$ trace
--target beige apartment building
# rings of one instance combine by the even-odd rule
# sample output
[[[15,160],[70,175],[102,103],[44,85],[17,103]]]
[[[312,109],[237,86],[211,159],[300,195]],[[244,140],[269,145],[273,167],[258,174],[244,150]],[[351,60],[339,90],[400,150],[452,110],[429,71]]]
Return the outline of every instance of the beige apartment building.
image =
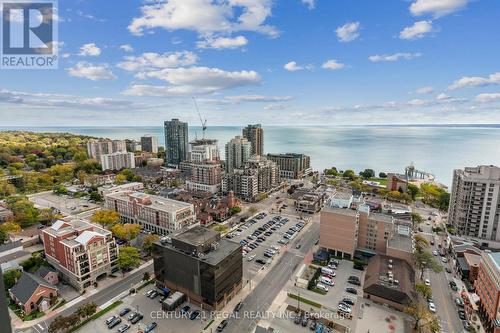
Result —
[[[368,256],[379,254],[385,254],[411,262],[411,255],[414,249],[412,232],[407,222],[395,220],[392,216],[378,213],[370,213],[367,206],[360,206],[358,210],[338,208],[326,207],[321,211],[320,226],[320,247],[332,253],[333,255],[352,259],[356,251]]]
[[[143,229],[162,235],[167,235],[181,229],[186,228],[192,225],[196,222],[196,218],[193,204],[187,203],[158,196],[132,191],[122,191],[109,193],[104,195],[105,205],[107,209],[113,210],[119,213],[123,222],[140,224]]]

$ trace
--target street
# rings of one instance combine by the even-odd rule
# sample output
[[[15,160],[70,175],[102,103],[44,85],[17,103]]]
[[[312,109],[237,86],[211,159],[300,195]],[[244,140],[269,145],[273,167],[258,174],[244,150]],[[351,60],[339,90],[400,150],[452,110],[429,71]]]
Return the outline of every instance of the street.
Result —
[[[282,286],[286,284],[292,273],[298,266],[319,236],[319,223],[313,219],[312,224],[306,232],[298,237],[290,244],[289,248],[278,261],[276,265],[271,269],[264,278],[254,289],[244,301],[244,308],[257,312],[264,313],[268,308],[280,291]],[[229,324],[224,332],[232,332],[236,333],[245,332],[251,332],[260,318],[257,315],[257,318],[244,317],[238,320],[230,319]],[[298,250],[294,249],[295,245],[300,242],[303,246]]]

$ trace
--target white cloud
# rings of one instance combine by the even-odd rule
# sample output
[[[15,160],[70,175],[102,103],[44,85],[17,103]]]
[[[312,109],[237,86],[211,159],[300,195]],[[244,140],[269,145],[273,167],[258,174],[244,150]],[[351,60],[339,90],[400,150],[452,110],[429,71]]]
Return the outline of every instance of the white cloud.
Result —
[[[258,73],[254,71],[237,71],[229,72],[217,68],[197,67],[192,67],[188,68],[166,68],[161,70],[139,73],[138,77],[143,79],[150,78],[154,78],[168,82],[170,86],[133,85],[123,93],[127,95],[150,96],[179,95],[190,94],[206,94],[237,87],[259,84],[261,79]]]
[[[93,81],[102,80],[112,80],[117,78],[112,72],[107,64],[100,64],[98,65],[83,61],[80,61],[73,67],[67,69],[69,75],[74,77],[85,78]]]
[[[418,106],[425,106],[429,104],[429,101],[421,99],[413,99],[407,102],[408,105],[413,107]]]
[[[487,77],[463,77],[453,82],[448,88],[448,89],[452,90],[467,87],[476,87],[481,86],[496,85],[500,84],[500,71],[495,73],[491,74]]]
[[[243,46],[247,45],[248,41],[246,37],[240,35],[235,37],[220,37],[216,38],[208,37],[207,39],[197,42],[197,47],[200,48],[226,49],[234,49]]]
[[[133,47],[129,44],[124,44],[119,46],[120,49],[126,52],[132,52],[134,51]]]
[[[195,53],[188,51],[176,51],[178,52],[160,54],[158,53],[144,53],[139,56],[128,56],[124,57],[124,61],[117,64],[117,67],[129,71],[144,71],[156,69],[170,68],[184,66],[193,65],[199,60]]]
[[[267,104],[269,105],[264,106],[264,110],[270,110],[268,111],[275,110],[283,110],[287,108],[287,106],[283,104],[279,104],[273,103],[271,104]]]
[[[415,0],[410,6],[410,12],[414,15],[418,16],[426,14],[430,14],[436,17],[441,17],[449,14],[461,9],[466,6],[469,0]]]
[[[311,10],[315,8],[315,1],[317,0],[301,0],[303,4],[307,5],[307,7]]]
[[[40,108],[47,108],[51,109],[55,107],[62,108],[95,109],[111,109],[128,110],[131,108],[146,108],[149,106],[142,104],[138,104],[131,101],[100,97],[85,97],[70,95],[43,93],[37,93],[18,91],[13,91],[4,89],[0,89],[0,103],[11,103]]]
[[[345,64],[340,63],[336,60],[333,59],[329,60],[328,60],[322,64],[322,68],[324,69],[333,70],[338,70],[344,68],[345,68]]]
[[[246,102],[276,102],[289,101],[293,99],[293,97],[291,96],[275,96],[253,95],[236,95],[234,96],[226,96],[225,99],[229,101],[237,103]]]
[[[409,60],[417,58],[422,56],[422,54],[420,53],[394,53],[396,54],[388,55],[377,55],[369,56],[369,60],[373,62],[380,62],[384,61],[389,62],[393,62],[397,61],[401,59]]]
[[[142,35],[146,29],[162,28],[169,31],[180,29],[190,30],[195,31],[204,36],[216,33],[230,33],[238,31],[255,31],[275,38],[279,34],[275,27],[265,24],[265,22],[272,12],[273,0],[222,0],[218,1],[206,0],[171,0],[169,1],[160,1],[147,4],[141,7],[142,16],[133,19],[128,28],[130,32],[136,35]]]
[[[500,93],[484,93],[476,96],[475,101],[479,103],[487,103],[496,101],[500,101]]]
[[[359,33],[360,23],[358,22],[350,22],[336,29],[336,34],[340,42],[349,42],[353,41],[358,38],[360,34]]]
[[[304,66],[296,64],[298,63],[294,61],[291,61],[287,63],[282,67],[286,70],[292,72],[303,70],[311,70],[313,69],[313,65],[309,64]]]
[[[400,33],[399,37],[400,39],[411,40],[423,38],[427,33],[431,32],[433,28],[432,25],[432,21],[428,20],[426,21],[420,21],[416,22],[411,26],[404,28]]]
[[[442,101],[451,99],[452,97],[444,93],[441,93],[436,96],[436,100]]]
[[[101,49],[98,47],[97,47],[95,43],[87,43],[89,44],[84,44],[80,49],[79,55],[82,56],[99,56],[101,53]]]
[[[424,87],[418,88],[416,91],[417,94],[428,94],[433,92],[434,91],[432,87],[430,86],[426,86]]]

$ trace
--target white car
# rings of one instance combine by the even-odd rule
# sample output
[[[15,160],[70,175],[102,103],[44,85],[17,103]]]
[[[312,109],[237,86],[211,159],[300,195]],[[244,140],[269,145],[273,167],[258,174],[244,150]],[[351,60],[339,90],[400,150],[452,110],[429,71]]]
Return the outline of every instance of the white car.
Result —
[[[325,292],[328,292],[329,288],[323,284],[321,283],[319,283],[315,286],[319,289]]]
[[[424,285],[430,286],[430,280],[429,279],[425,279],[424,283],[426,284]]]
[[[434,256],[438,256],[438,252],[435,250],[432,252]]]
[[[434,303],[433,302],[429,302],[428,305],[429,311],[433,312],[434,313],[436,312],[436,308]]]
[[[447,263],[447,258],[443,257],[441,258],[443,259],[441,259],[443,263]]]
[[[351,313],[352,309],[348,306],[344,304],[339,304],[338,306],[338,310],[346,313]]]
[[[247,261],[251,261],[255,258],[255,254],[253,254],[247,257]]]

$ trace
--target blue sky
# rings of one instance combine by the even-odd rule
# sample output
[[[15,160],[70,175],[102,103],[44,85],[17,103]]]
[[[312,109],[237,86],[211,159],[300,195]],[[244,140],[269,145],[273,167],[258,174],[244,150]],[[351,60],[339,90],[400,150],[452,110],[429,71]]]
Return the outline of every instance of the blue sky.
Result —
[[[196,97],[202,113],[212,125],[228,125],[257,122],[269,125],[431,123],[500,123],[500,41],[498,37],[500,2],[493,0],[280,0],[173,0],[117,1],[59,0],[59,70],[0,70],[0,125],[159,125],[166,119],[177,117],[199,125],[191,97]]]

